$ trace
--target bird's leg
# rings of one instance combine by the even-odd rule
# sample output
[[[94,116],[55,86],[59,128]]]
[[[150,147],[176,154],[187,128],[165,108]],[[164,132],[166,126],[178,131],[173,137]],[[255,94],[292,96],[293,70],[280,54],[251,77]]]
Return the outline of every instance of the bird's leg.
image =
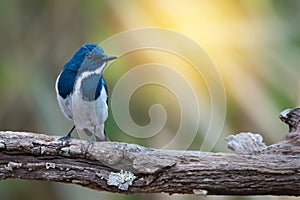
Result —
[[[96,134],[96,126],[94,126],[94,132],[93,137],[94,135],[93,141],[97,142],[95,141],[97,141]]]
[[[96,136],[96,141],[102,142],[105,141],[109,141],[109,140],[106,134],[104,124],[102,124],[102,127],[101,125],[100,130],[101,132],[99,136]]]
[[[105,140],[103,141],[110,141],[106,134],[105,130],[103,130],[105,136]]]
[[[93,138],[94,136],[93,140],[89,141],[88,140],[88,145],[86,151],[86,152],[90,151],[88,150],[91,149],[93,145],[94,142],[97,142],[96,135],[96,126],[94,126],[94,129]]]
[[[59,139],[59,140],[64,141],[71,139],[71,134],[75,128],[75,124],[68,133],[67,135],[60,138]]]

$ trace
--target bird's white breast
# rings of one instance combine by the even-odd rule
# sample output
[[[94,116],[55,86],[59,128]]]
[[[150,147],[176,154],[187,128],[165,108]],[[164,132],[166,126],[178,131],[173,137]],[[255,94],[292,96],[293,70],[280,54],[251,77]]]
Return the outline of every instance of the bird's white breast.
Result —
[[[84,100],[80,90],[82,81],[84,79],[95,73],[96,72],[83,72],[77,79],[75,82],[74,91],[72,98],[72,107],[73,121],[76,127],[82,129],[87,128],[93,130],[94,127],[102,126],[107,118],[108,116],[108,107],[106,102],[107,96],[106,92],[103,86],[102,85],[101,91],[99,96],[96,100],[92,101],[88,101]]]

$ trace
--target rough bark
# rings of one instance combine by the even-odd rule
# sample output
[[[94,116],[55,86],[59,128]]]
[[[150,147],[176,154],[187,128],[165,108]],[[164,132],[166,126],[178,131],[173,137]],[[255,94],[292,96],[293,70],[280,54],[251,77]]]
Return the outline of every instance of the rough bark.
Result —
[[[157,193],[164,192],[172,194],[176,193],[209,195],[213,194],[218,195],[289,195],[300,196],[300,107],[282,112],[280,118],[289,125],[290,131],[283,140],[270,146],[264,144],[260,135],[249,133],[241,133],[237,135],[227,137],[228,145],[236,153],[216,153],[193,151],[161,150],[152,149],[133,144],[114,142],[97,142],[91,143],[82,140],[72,139],[65,142],[60,141],[57,136],[49,136],[41,134],[22,132],[14,132],[10,131],[0,132],[0,180],[11,178],[18,178],[32,180],[38,180],[78,184],[96,190],[123,193]]]

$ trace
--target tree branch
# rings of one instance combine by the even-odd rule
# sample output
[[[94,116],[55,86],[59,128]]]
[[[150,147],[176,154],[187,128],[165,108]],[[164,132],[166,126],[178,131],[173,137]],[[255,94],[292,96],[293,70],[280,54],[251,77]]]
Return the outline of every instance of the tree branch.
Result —
[[[172,194],[174,193],[212,195],[291,195],[300,196],[300,107],[282,112],[280,118],[289,125],[290,131],[283,140],[270,146],[264,144],[260,135],[248,133],[243,133],[225,138],[228,142],[228,147],[236,152],[232,154],[226,153],[216,153],[193,151],[161,150],[148,148],[133,144],[114,142],[97,142],[91,143],[82,140],[72,139],[66,142],[59,141],[57,136],[50,136],[39,134],[23,132],[0,132],[0,180],[11,178],[18,178],[32,180],[39,180],[77,184],[96,190],[123,193],[157,193],[164,192]]]

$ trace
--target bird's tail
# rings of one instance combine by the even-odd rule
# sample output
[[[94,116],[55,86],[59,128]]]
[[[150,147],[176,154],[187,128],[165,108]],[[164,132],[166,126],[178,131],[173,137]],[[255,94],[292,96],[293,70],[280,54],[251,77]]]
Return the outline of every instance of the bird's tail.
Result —
[[[88,128],[80,129],[76,128],[79,138],[84,140],[93,141],[97,141],[99,142],[104,141],[108,141],[108,139],[104,130],[105,129],[100,126],[100,127]]]

